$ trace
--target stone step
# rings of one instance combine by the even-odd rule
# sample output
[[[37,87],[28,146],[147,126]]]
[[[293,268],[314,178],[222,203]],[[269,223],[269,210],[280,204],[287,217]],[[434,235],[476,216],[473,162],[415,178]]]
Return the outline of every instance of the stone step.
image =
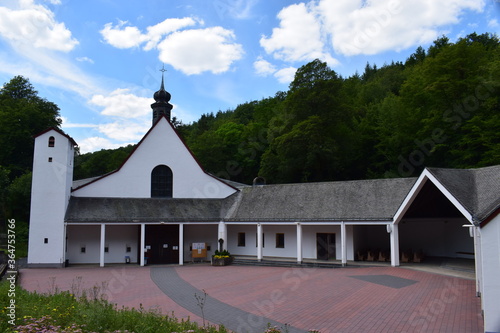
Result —
[[[296,262],[291,261],[269,260],[263,260],[259,261],[251,259],[247,259],[235,258],[232,264],[242,266],[257,266],[280,267],[290,267],[313,268],[339,268],[344,267],[340,264],[336,263],[325,263],[303,262],[300,264]],[[351,264],[349,267],[353,267]]]

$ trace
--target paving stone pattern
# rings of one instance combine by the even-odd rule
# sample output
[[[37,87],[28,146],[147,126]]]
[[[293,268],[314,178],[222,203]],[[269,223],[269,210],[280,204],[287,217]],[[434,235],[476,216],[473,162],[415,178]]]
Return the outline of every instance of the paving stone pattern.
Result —
[[[480,306],[481,299],[475,296],[475,281],[461,278],[403,268],[385,267],[343,268],[336,269],[320,268],[228,266],[216,267],[200,263],[182,266],[153,266],[141,267],[134,265],[113,266],[101,268],[93,266],[76,266],[59,269],[21,269],[20,283],[23,288],[45,293],[54,288],[53,284],[60,290],[71,290],[76,278],[81,277],[82,288],[91,288],[95,285],[107,284],[106,294],[119,308],[123,306],[158,310],[166,314],[174,313],[177,318],[190,319],[202,324],[201,313],[195,299],[194,294],[202,295],[204,289],[208,295],[204,309],[206,319],[215,324],[220,323],[231,329],[240,325],[240,332],[263,333],[262,327],[268,322],[279,327],[283,323],[293,325],[289,332],[302,332],[313,329],[325,333],[402,333],[477,333],[484,332]],[[152,279],[159,281],[160,288]]]
[[[151,278],[155,283],[165,294],[179,305],[203,318],[203,313],[205,318],[209,321],[216,324],[222,324],[227,328],[235,332],[242,333],[264,332],[268,325],[279,327],[284,327],[284,324],[269,318],[244,311],[228,304],[222,302],[208,295],[204,296],[204,291],[196,288],[179,277],[174,267],[151,267]],[[288,333],[303,333],[307,331],[292,327],[288,327]],[[195,296],[204,297],[205,301],[202,312],[200,305]]]

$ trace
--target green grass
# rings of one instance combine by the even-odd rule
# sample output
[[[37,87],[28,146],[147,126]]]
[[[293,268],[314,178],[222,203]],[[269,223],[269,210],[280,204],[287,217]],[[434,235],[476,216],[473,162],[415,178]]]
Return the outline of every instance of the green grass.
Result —
[[[19,287],[15,289],[16,318],[14,327],[9,321],[7,307],[10,303],[9,291],[9,284],[3,281],[0,285],[0,332],[39,332],[45,329],[45,332],[136,332],[140,333],[157,332],[195,332],[224,333],[229,332],[223,327],[208,326],[204,328],[194,322],[187,320],[179,320],[172,315],[164,315],[158,312],[131,308],[118,308],[114,305],[100,298],[98,290],[83,291],[80,296],[76,296],[66,291],[55,291],[50,294],[42,294],[34,292],[29,292]]]

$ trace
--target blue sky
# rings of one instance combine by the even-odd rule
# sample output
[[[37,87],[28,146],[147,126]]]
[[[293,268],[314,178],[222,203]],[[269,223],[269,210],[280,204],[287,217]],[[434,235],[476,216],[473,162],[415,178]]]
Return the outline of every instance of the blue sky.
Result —
[[[391,61],[403,61],[420,45],[426,48],[439,36],[446,35],[453,41],[472,32],[500,33],[500,0],[313,0],[301,2],[287,0],[90,0],[0,0],[0,85],[18,74],[27,77],[43,97],[59,105],[63,123],[62,128],[78,142],[82,153],[138,142],[150,127],[152,95],[160,87],[161,69],[165,65],[165,86],[172,96],[173,115],[186,124],[197,120],[201,114],[233,109],[239,104],[272,96],[278,91],[286,91],[296,69],[312,60],[319,58],[344,77],[363,71],[367,62],[380,66]]]

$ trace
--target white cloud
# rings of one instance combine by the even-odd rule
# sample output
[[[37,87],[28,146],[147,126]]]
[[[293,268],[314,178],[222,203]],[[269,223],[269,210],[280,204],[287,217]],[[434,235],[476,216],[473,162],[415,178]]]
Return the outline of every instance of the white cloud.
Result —
[[[63,129],[70,128],[95,128],[99,126],[95,124],[74,123],[71,123],[67,117],[61,116],[62,123],[61,126]]]
[[[328,62],[332,67],[338,63],[327,50],[332,48],[336,53],[348,56],[364,54],[371,55],[390,50],[398,51],[422,44],[430,43],[445,32],[448,25],[459,23],[464,12],[469,10],[483,12],[486,0],[370,0],[318,0],[305,3],[294,4],[282,9],[278,15],[280,22],[279,27],[274,28],[270,37],[263,36],[259,42],[266,52],[278,59],[290,62],[299,61],[309,61],[315,58]]]
[[[43,49],[66,52],[72,51],[77,44],[78,46],[78,41],[72,37],[71,31],[66,28],[64,23],[57,22],[52,11],[41,5],[37,5],[30,1],[19,1],[19,6],[15,9],[4,7],[0,7],[0,35],[12,44],[28,46],[37,49]]]
[[[197,22],[203,25],[203,21],[194,19],[189,17],[184,18],[173,18],[164,20],[164,21],[153,26],[147,27],[148,32],[147,34],[148,38],[148,42],[144,48],[146,51],[156,47],[161,40],[163,36],[167,35],[171,33],[187,27],[196,25]]]
[[[278,13],[278,19],[280,19],[280,27],[274,28],[272,34],[269,38],[265,37],[261,37],[260,44],[268,54],[272,54],[277,59],[288,61],[309,61],[318,58],[324,60],[328,59],[330,63],[333,62],[333,58],[324,52],[324,44],[322,40],[321,27],[320,22],[311,10],[310,6],[303,3],[287,6]]]
[[[87,62],[91,64],[94,64],[94,62],[91,58],[85,57],[78,57],[75,59],[79,62]]]
[[[488,27],[496,29],[500,27],[500,24],[497,19],[492,19],[488,21]]]
[[[102,115],[126,118],[137,118],[142,117],[151,113],[151,110],[148,106],[154,101],[150,98],[140,97],[131,93],[129,89],[117,89],[106,96],[101,94],[92,96],[89,102],[91,104],[99,106],[104,108],[101,112]]]
[[[107,23],[104,27],[100,32],[106,42],[111,45],[117,48],[123,49],[128,48],[137,47],[148,39],[147,35],[142,34],[140,30],[136,27],[129,26],[123,27],[127,22],[122,20],[116,27],[111,23]]]
[[[288,84],[292,82],[294,78],[297,68],[293,67],[288,67],[277,71],[274,75],[278,80],[281,83]]]
[[[146,27],[147,32],[143,34],[138,27],[132,26],[128,26],[128,21],[121,21],[116,25],[109,23],[105,24],[104,28],[100,32],[106,42],[114,47],[123,49],[137,47],[144,43],[146,43],[143,49],[147,51],[157,46],[163,37],[171,33],[187,27],[196,25],[198,23],[202,25],[204,21],[189,17],[183,18],[169,18],[155,25]]]
[[[188,27],[205,24],[202,20],[188,17],[179,19],[175,18],[167,19],[160,23],[146,28],[147,33],[143,33],[135,26],[126,26],[127,22],[120,21],[116,26],[108,22],[100,32],[106,42],[115,47],[124,49],[138,47],[145,43],[144,50],[148,51],[154,48],[158,48],[160,60],[189,75],[209,71],[216,74],[228,71],[234,61],[241,59],[243,52],[242,46],[234,42],[235,36],[232,31],[219,27],[214,27],[202,29],[195,29],[181,30]]]
[[[234,33],[221,27],[214,27],[203,29],[194,29],[175,32],[166,37],[158,46],[160,53],[159,57],[162,62],[169,64],[188,75],[197,74],[207,71],[217,74],[228,71],[233,62],[240,59],[244,53],[241,45],[233,42],[235,38]]]
[[[142,138],[147,131],[151,128],[151,119],[147,123],[145,120],[139,122],[131,120],[126,120],[122,119],[114,122],[103,124],[99,124],[98,127],[99,132],[103,133],[107,137],[114,140],[122,142],[123,146],[123,142],[138,141]]]
[[[253,64],[255,70],[257,74],[258,75],[263,76],[267,76],[273,74],[276,70],[275,66],[269,62],[259,57]]]
[[[252,8],[257,4],[258,0],[232,0],[228,1],[215,1],[213,5],[219,15],[220,19],[224,19],[226,15],[228,15],[236,19],[247,19],[252,17]]]
[[[466,10],[482,11],[484,7],[484,0],[407,0],[403,1],[397,0],[375,0],[368,2],[361,0],[347,0],[343,1],[329,0],[320,0],[316,10],[318,15],[323,23],[323,28],[331,37],[331,43],[335,51],[348,56],[361,54],[370,55],[379,53],[389,50],[399,51],[417,45],[432,42],[441,34],[446,25],[459,23],[462,13]]]
[[[80,141],[78,145],[81,153],[85,153],[97,151],[103,149],[115,149],[117,148],[128,145],[124,143],[115,143],[108,139],[101,137],[89,137]]]

